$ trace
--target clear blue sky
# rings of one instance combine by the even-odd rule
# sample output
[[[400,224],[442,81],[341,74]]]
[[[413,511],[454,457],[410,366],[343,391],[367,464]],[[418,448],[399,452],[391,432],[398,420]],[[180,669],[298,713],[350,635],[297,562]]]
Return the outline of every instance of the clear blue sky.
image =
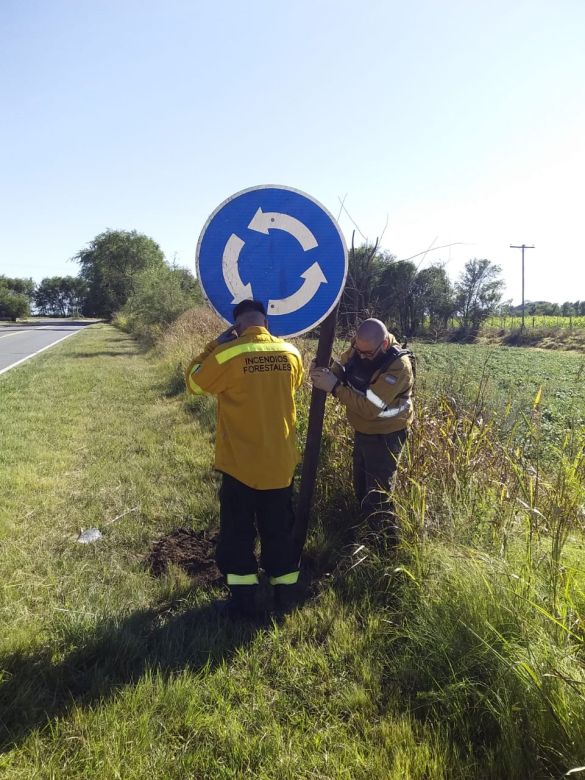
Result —
[[[585,199],[585,9],[583,0],[522,1],[418,0],[299,0],[295,2],[171,0],[3,0],[0,4],[0,164],[0,274],[35,277],[78,273],[68,259],[104,229],[135,229],[156,239],[169,260],[193,268],[197,237],[208,215],[228,196],[245,187],[270,183],[289,185],[311,194],[337,216],[341,198],[360,231],[372,241],[385,230],[381,245],[403,259],[432,246],[459,242],[466,245],[429,253],[425,261],[444,260],[453,280],[469,257],[486,257],[502,266],[508,297],[520,300],[520,253],[508,244],[536,244],[526,255],[526,298],[560,301],[585,298],[585,251],[582,233]],[[343,211],[339,220],[349,245],[354,224]]]

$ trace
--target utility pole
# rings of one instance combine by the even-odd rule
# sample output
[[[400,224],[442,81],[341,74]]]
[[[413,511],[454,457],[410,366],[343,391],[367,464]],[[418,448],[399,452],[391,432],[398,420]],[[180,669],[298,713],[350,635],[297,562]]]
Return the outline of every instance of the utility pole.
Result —
[[[530,249],[536,247],[522,244],[523,245],[510,245],[510,248],[518,248],[522,250],[522,324],[521,329],[524,330],[525,326],[525,304],[524,297],[525,277],[524,254],[525,249]]]

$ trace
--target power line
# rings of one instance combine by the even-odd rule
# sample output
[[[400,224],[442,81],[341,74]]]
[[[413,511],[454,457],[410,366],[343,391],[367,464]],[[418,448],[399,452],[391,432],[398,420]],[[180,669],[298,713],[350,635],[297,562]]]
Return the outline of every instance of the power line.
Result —
[[[510,248],[517,248],[522,250],[522,315],[522,324],[521,329],[524,330],[525,324],[525,302],[524,298],[525,276],[524,251],[527,249],[536,248],[532,245],[527,245],[524,244],[520,245],[510,245]]]

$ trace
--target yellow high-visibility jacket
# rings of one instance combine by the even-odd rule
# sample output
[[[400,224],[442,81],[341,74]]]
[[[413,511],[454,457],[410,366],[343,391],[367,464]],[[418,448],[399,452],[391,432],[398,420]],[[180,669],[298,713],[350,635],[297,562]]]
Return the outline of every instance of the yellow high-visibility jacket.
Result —
[[[220,345],[213,341],[190,364],[186,372],[187,388],[191,394],[210,393],[218,396],[215,468],[234,477],[250,487],[262,490],[287,487],[291,483],[295,467],[299,460],[296,438],[296,410],[294,394],[301,384],[304,373],[300,354],[294,346],[273,335],[264,327],[253,326],[246,329],[239,338]]]
[[[383,371],[379,371],[373,374],[369,387],[365,393],[360,393],[350,386],[338,386],[334,394],[346,408],[348,422],[358,432],[370,434],[387,434],[410,427],[414,416],[412,397],[414,383],[412,367],[408,356],[398,358]],[[340,363],[343,367],[347,364],[354,353],[353,346],[341,355]],[[399,343],[391,333],[389,346]],[[336,370],[334,362],[332,369],[337,376],[342,377],[342,371]]]

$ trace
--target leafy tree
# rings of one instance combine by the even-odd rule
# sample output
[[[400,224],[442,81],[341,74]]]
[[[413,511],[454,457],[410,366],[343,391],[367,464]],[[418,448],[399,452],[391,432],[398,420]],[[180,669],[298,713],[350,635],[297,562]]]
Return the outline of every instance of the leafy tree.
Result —
[[[9,319],[15,322],[18,318],[27,317],[30,313],[30,307],[28,299],[25,295],[16,293],[5,287],[0,287],[0,319]]]
[[[416,265],[410,261],[397,261],[386,265],[381,271],[378,285],[379,309],[382,318],[390,324],[391,330],[397,330],[404,335],[412,335],[415,327],[414,319],[412,289],[416,276]]]
[[[452,286],[443,267],[437,264],[417,273],[416,265],[410,261],[399,261],[390,253],[376,250],[376,246],[364,245],[350,252],[348,278],[340,306],[340,325],[353,328],[360,321],[369,316],[376,316],[387,322],[392,330],[407,336],[416,335],[427,318],[433,328],[444,327],[454,308]]]
[[[560,314],[560,307],[558,303],[543,302],[539,302],[536,306],[536,315],[540,315],[557,316]],[[519,307],[519,311],[522,309]]]
[[[0,318],[13,320],[14,321],[19,318],[28,316],[30,313],[30,305],[32,293],[34,290],[34,281],[31,279],[11,278],[0,274]]]
[[[502,318],[506,318],[512,316],[514,312],[513,307],[512,299],[510,298],[500,303],[497,310],[497,315]]]
[[[69,316],[80,312],[84,306],[87,294],[87,283],[79,277],[68,276],[64,277],[55,276],[43,279],[35,292],[34,299],[36,307],[40,314],[58,316]]]
[[[10,278],[0,274],[0,288],[7,289],[18,295],[23,295],[28,299],[29,303],[32,303],[35,289],[35,284],[32,278]]]
[[[94,238],[88,247],[79,251],[74,258],[81,266],[80,276],[87,285],[88,293],[83,311],[84,314],[110,317],[125,304],[135,290],[135,277],[144,270],[164,267],[164,256],[158,244],[152,239],[135,231],[116,231],[108,230]]]
[[[504,283],[500,276],[501,268],[488,260],[475,258],[468,261],[456,284],[456,290],[457,310],[461,318],[463,327],[467,329],[477,330],[482,322],[494,312],[503,294]]]
[[[412,334],[416,334],[427,319],[429,327],[434,330],[446,329],[449,317],[453,314],[455,304],[453,288],[443,265],[436,264],[419,271],[414,280],[411,290],[411,307],[412,319],[411,323]]]
[[[371,245],[365,244],[357,248],[352,247],[349,253],[348,262],[348,274],[340,305],[339,318],[340,326],[348,328],[355,328],[358,322],[367,317],[377,314],[379,303],[379,283],[381,274],[384,268],[393,262],[395,258],[389,253],[377,250],[377,244]]]
[[[189,269],[177,266],[176,263],[170,264],[170,271],[178,282],[181,289],[190,296],[191,306],[195,304],[202,304],[204,300],[201,288],[199,282]]]

